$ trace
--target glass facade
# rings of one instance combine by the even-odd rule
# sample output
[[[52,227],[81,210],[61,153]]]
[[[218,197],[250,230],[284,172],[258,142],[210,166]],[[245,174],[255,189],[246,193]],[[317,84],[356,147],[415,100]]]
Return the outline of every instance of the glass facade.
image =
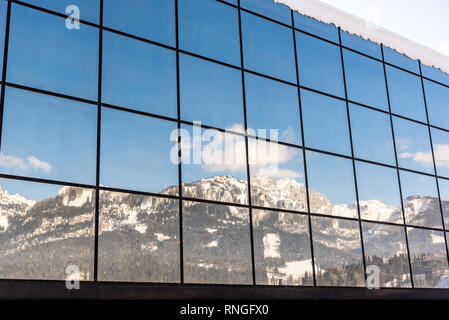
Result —
[[[18,3],[0,0],[1,113],[0,152],[0,279],[68,280],[67,266],[77,266],[81,281],[335,287],[365,287],[366,271],[378,268],[381,288],[449,288],[447,233],[449,222],[449,76],[381,46],[294,12],[270,0],[173,0],[23,1]],[[63,17],[69,4],[78,5],[81,19],[78,29]]]

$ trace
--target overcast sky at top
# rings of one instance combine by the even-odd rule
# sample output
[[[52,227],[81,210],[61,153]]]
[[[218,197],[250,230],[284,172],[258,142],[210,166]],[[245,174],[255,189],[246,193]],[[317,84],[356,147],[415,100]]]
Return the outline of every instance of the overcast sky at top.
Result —
[[[449,56],[449,0],[345,0],[320,0],[323,2],[364,19],[377,24],[385,28]]]

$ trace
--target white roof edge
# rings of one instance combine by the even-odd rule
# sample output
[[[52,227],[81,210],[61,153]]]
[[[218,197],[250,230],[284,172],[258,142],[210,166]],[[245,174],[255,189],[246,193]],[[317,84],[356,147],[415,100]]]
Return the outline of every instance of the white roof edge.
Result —
[[[345,31],[385,46],[407,56],[412,59],[417,60],[419,59],[423,65],[436,67],[449,74],[449,57],[432,49],[377,25],[346,12],[326,4],[318,0],[274,0],[275,3],[280,3],[289,7],[289,8],[302,14],[328,24],[333,24]]]

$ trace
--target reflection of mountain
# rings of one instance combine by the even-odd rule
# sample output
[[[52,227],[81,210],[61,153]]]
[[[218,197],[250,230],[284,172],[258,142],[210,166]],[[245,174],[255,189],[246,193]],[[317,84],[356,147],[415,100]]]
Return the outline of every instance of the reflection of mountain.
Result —
[[[93,225],[95,202],[95,192],[91,190],[64,186],[54,198],[36,202],[19,195],[13,195],[4,190],[0,190],[0,277],[5,278],[38,278],[65,279],[65,268],[73,263],[81,268],[83,279],[93,279]],[[148,281],[177,282],[179,266],[178,200],[102,191],[100,195],[99,280]],[[190,278],[192,282],[222,283],[232,282],[249,283],[251,279],[248,214],[246,209],[186,201],[184,205],[184,256],[186,281]],[[280,213],[274,215],[261,211],[254,215],[254,226],[266,231],[259,233],[255,232],[257,279],[262,283],[281,283],[310,284],[310,260],[307,222],[293,221],[295,215]],[[351,224],[336,223],[328,219],[319,219],[314,225],[314,244],[324,258],[319,267],[320,276],[326,275],[336,285],[358,285],[363,277],[360,268],[359,242],[356,235],[358,231]],[[252,180],[253,199],[260,205],[290,208],[305,208],[305,186],[293,180],[285,179],[276,181],[268,178]],[[245,203],[247,183],[231,177],[215,177],[184,185],[183,194],[188,197],[212,198],[218,201]],[[437,199],[426,197],[411,197],[405,201],[406,208],[411,206],[420,222],[427,223],[428,211],[438,204]],[[401,212],[378,201],[361,202],[361,211],[373,212],[382,219],[394,221]],[[323,194],[311,192],[312,203],[326,212],[336,210]],[[391,243],[385,246],[384,256],[393,257],[400,251],[400,244]],[[367,246],[385,242],[385,235],[372,233]],[[433,239],[422,236],[417,240],[424,249]],[[169,187],[161,193],[173,195],[177,193],[176,187]],[[354,204],[339,206],[338,210],[354,210]],[[428,264],[432,270],[440,266],[433,262]],[[392,264],[389,260],[381,259],[383,264]]]

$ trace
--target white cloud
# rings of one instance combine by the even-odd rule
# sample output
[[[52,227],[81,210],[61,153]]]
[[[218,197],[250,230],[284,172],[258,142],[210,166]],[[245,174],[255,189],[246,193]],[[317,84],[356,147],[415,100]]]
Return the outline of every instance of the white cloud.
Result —
[[[413,154],[412,153],[404,152],[406,153],[399,154],[399,158],[404,159],[408,158],[412,158],[413,156]]]
[[[0,166],[4,167],[18,170],[23,171],[30,169],[39,170],[46,172],[44,173],[48,173],[52,170],[52,166],[48,163],[33,156],[30,156],[26,159],[1,153],[0,154]]]
[[[438,144],[434,146],[434,152],[436,164],[438,166],[444,166],[449,167],[449,145],[445,144]],[[431,151],[426,152],[417,152],[413,154],[411,153],[404,153],[398,156],[401,158],[413,158],[413,160],[421,164],[426,165],[430,165],[433,163],[433,159]]]

